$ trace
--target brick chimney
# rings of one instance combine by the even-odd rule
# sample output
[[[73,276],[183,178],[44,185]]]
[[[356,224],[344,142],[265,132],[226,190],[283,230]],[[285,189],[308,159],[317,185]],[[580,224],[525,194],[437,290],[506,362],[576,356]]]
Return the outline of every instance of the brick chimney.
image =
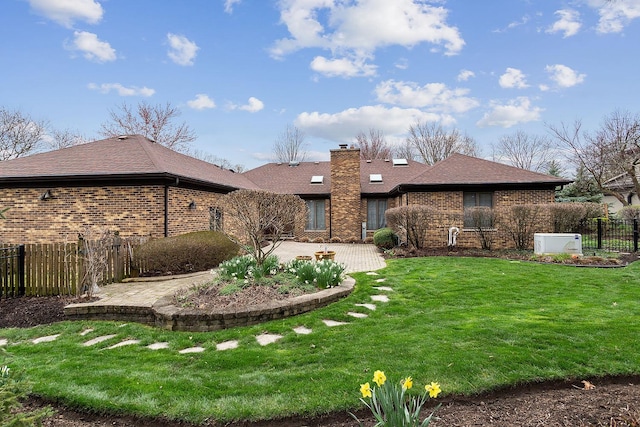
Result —
[[[350,148],[345,144],[341,144],[339,149],[330,150],[331,159],[330,163],[331,167],[331,237],[338,237],[344,241],[357,240],[361,239],[361,225],[362,219],[360,213],[361,196],[360,179],[360,148]]]

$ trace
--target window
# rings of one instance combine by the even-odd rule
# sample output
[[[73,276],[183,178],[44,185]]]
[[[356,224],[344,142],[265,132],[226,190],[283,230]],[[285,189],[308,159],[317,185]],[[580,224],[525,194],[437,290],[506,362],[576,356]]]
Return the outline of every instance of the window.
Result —
[[[223,227],[223,217],[222,210],[216,207],[210,207],[209,209],[210,217],[209,221],[210,225],[210,230],[215,231],[222,231]]]
[[[486,207],[493,208],[493,192],[464,192],[463,199],[463,203],[465,211],[469,208],[478,207]],[[464,227],[474,227],[473,219],[467,215],[465,215],[464,223]],[[486,227],[489,228],[493,226],[493,224],[487,224]]]
[[[305,227],[306,230],[325,230],[325,200],[307,200],[306,203],[308,210],[308,214],[307,223]]]
[[[384,214],[387,209],[387,199],[368,199],[367,204],[367,230],[376,230],[382,228],[386,226],[385,216]]]

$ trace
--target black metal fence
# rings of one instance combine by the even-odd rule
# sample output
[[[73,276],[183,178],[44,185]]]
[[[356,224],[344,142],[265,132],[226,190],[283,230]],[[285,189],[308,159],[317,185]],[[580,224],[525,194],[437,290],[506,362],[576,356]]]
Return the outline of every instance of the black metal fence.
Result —
[[[621,219],[599,218],[585,222],[581,228],[583,250],[602,250],[622,252],[638,252],[638,247],[639,234],[638,225],[638,219],[633,219],[627,220]]]
[[[15,297],[25,295],[26,290],[25,283],[25,245],[19,245],[4,248],[0,248],[0,298]]]

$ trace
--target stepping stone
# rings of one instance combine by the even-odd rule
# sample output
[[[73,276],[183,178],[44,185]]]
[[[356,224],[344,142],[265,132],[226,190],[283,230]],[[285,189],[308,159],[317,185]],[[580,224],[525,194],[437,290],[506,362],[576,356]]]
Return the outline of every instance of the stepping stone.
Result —
[[[389,300],[388,296],[384,295],[374,295],[370,297],[373,301],[380,302],[389,302]]]
[[[51,342],[57,339],[60,335],[61,334],[55,334],[57,335],[52,335],[48,336],[40,337],[33,340],[32,341],[33,344],[37,344],[47,342]]]
[[[312,332],[312,330],[302,326],[292,329],[298,334],[305,335],[311,334]]]
[[[321,321],[327,326],[330,327],[334,327],[349,324],[346,322],[342,322],[331,320],[325,320]]]
[[[378,283],[381,283],[386,281],[386,278],[379,278],[381,279],[376,279],[377,284]]]
[[[282,336],[281,335],[273,334],[269,334],[265,333],[258,336],[256,336],[256,338],[258,342],[261,346],[265,346],[267,345],[275,342],[282,338]]]
[[[109,350],[110,349],[114,349],[120,347],[137,344],[141,343],[140,342],[140,340],[136,340],[130,339],[132,340],[126,340],[116,344],[106,348]]]
[[[363,313],[353,312],[348,312],[347,314],[350,316],[357,318],[364,318],[368,317],[368,315]]]
[[[122,328],[128,325],[129,324],[121,324],[123,325],[119,325],[118,328]]]
[[[237,348],[239,344],[237,340],[231,340],[233,341],[228,341],[217,344],[216,343],[216,348],[218,351],[222,351]]]
[[[0,339],[0,347],[2,346],[6,346],[8,342],[8,340],[6,339]]]
[[[376,306],[375,304],[365,303],[363,304],[355,304],[355,306],[364,307],[370,310],[374,311],[376,310]]]
[[[89,328],[84,330],[79,334],[82,336],[84,336],[92,332],[93,332],[94,329],[93,328]]]
[[[379,275],[378,274],[378,273],[371,271],[369,272],[367,272],[366,275],[375,276]]]
[[[169,348],[169,343],[167,342],[156,342],[158,343],[154,343],[147,346],[148,349],[153,350],[165,349]]]
[[[381,291],[393,292],[393,289],[390,287],[385,286],[382,286],[378,287],[374,287],[374,289]]]
[[[106,335],[98,337],[95,338],[84,343],[83,342],[83,346],[91,346],[116,337],[116,333],[111,335]]]
[[[187,348],[179,351],[180,354],[199,353],[203,352],[206,350],[202,347],[197,346],[195,347]]]

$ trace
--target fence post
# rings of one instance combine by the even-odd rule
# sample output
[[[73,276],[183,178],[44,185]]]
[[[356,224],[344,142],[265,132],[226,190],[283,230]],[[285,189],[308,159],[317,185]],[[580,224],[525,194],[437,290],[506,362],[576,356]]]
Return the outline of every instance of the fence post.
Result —
[[[603,232],[602,227],[602,220],[603,219],[599,218],[597,220],[597,249],[602,249],[602,236]]]
[[[636,252],[638,251],[639,229],[638,231],[638,219],[634,217],[633,222],[633,251]]]
[[[18,295],[23,297],[26,293],[25,278],[25,246],[26,245],[22,244],[18,246]]]

